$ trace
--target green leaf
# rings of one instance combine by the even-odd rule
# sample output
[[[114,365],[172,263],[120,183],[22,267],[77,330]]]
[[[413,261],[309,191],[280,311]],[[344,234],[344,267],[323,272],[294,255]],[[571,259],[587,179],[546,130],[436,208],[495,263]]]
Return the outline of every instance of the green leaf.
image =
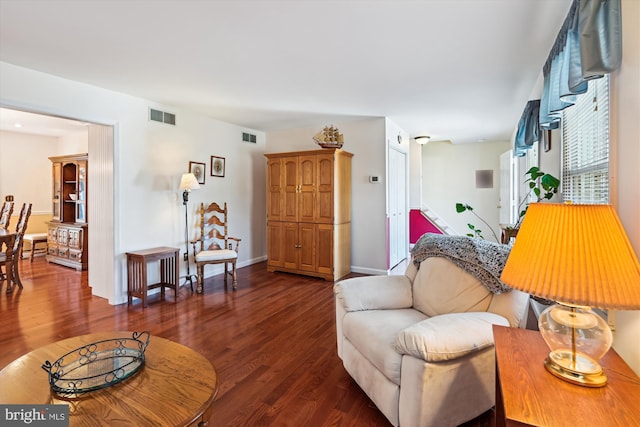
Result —
[[[549,174],[545,174],[542,178],[541,180],[541,184],[549,188],[558,188],[560,184],[560,180],[553,176]]]
[[[456,203],[456,211],[459,213],[464,212],[466,210],[466,206],[461,203]]]
[[[539,168],[534,166],[535,167],[531,167],[525,174],[525,175],[530,174],[532,174],[538,172],[540,170]]]

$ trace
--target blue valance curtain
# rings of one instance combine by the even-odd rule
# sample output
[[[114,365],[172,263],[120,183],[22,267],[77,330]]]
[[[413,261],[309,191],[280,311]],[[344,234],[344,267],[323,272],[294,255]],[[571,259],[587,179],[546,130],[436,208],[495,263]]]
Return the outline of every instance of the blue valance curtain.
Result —
[[[588,80],[602,77],[620,67],[622,55],[621,0],[574,0],[543,68],[544,85],[541,100],[529,101],[520,119],[516,135],[514,155],[522,157],[538,138],[539,129],[558,129],[562,110],[574,104],[577,95],[587,92]],[[538,114],[536,118],[531,117],[534,111]]]

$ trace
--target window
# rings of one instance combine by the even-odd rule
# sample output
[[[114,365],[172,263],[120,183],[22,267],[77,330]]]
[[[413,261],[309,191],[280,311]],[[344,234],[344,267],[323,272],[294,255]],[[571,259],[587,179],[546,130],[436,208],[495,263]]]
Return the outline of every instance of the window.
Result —
[[[562,139],[563,143],[562,164],[562,199],[573,203],[588,204],[609,204],[609,75],[605,77],[589,81],[589,87],[586,93],[578,96],[575,105],[564,109],[562,115]]]

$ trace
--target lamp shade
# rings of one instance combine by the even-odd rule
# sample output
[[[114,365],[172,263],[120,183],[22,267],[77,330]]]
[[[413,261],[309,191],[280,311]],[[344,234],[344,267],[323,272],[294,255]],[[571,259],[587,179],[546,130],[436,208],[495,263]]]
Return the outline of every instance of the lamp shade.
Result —
[[[513,288],[541,297],[570,304],[613,309],[631,310],[640,308],[640,263],[613,207],[606,205],[585,205],[534,203],[529,206],[500,279]]]
[[[201,187],[200,186],[194,174],[190,173],[186,173],[182,175],[179,188],[180,190],[184,190],[189,191],[194,189],[198,189]]]

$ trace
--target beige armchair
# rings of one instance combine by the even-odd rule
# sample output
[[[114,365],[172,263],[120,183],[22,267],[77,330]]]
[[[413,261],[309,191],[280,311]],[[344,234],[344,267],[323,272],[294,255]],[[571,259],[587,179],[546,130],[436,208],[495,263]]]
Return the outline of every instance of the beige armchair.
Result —
[[[407,427],[437,427],[456,426],[472,419],[492,408],[495,402],[495,361],[492,324],[516,327],[525,325],[528,294],[503,288],[495,274],[477,270],[478,263],[467,269],[457,265],[455,257],[447,258],[425,250],[429,254],[417,265],[411,262],[404,275],[359,277],[340,281],[335,286],[337,349],[345,369],[394,426]],[[455,247],[460,240],[468,244],[467,237],[449,236],[438,238],[444,247]],[[503,261],[508,253],[508,246],[495,246],[503,253]],[[421,251],[414,248],[413,257]],[[494,263],[498,269],[504,264]]]

